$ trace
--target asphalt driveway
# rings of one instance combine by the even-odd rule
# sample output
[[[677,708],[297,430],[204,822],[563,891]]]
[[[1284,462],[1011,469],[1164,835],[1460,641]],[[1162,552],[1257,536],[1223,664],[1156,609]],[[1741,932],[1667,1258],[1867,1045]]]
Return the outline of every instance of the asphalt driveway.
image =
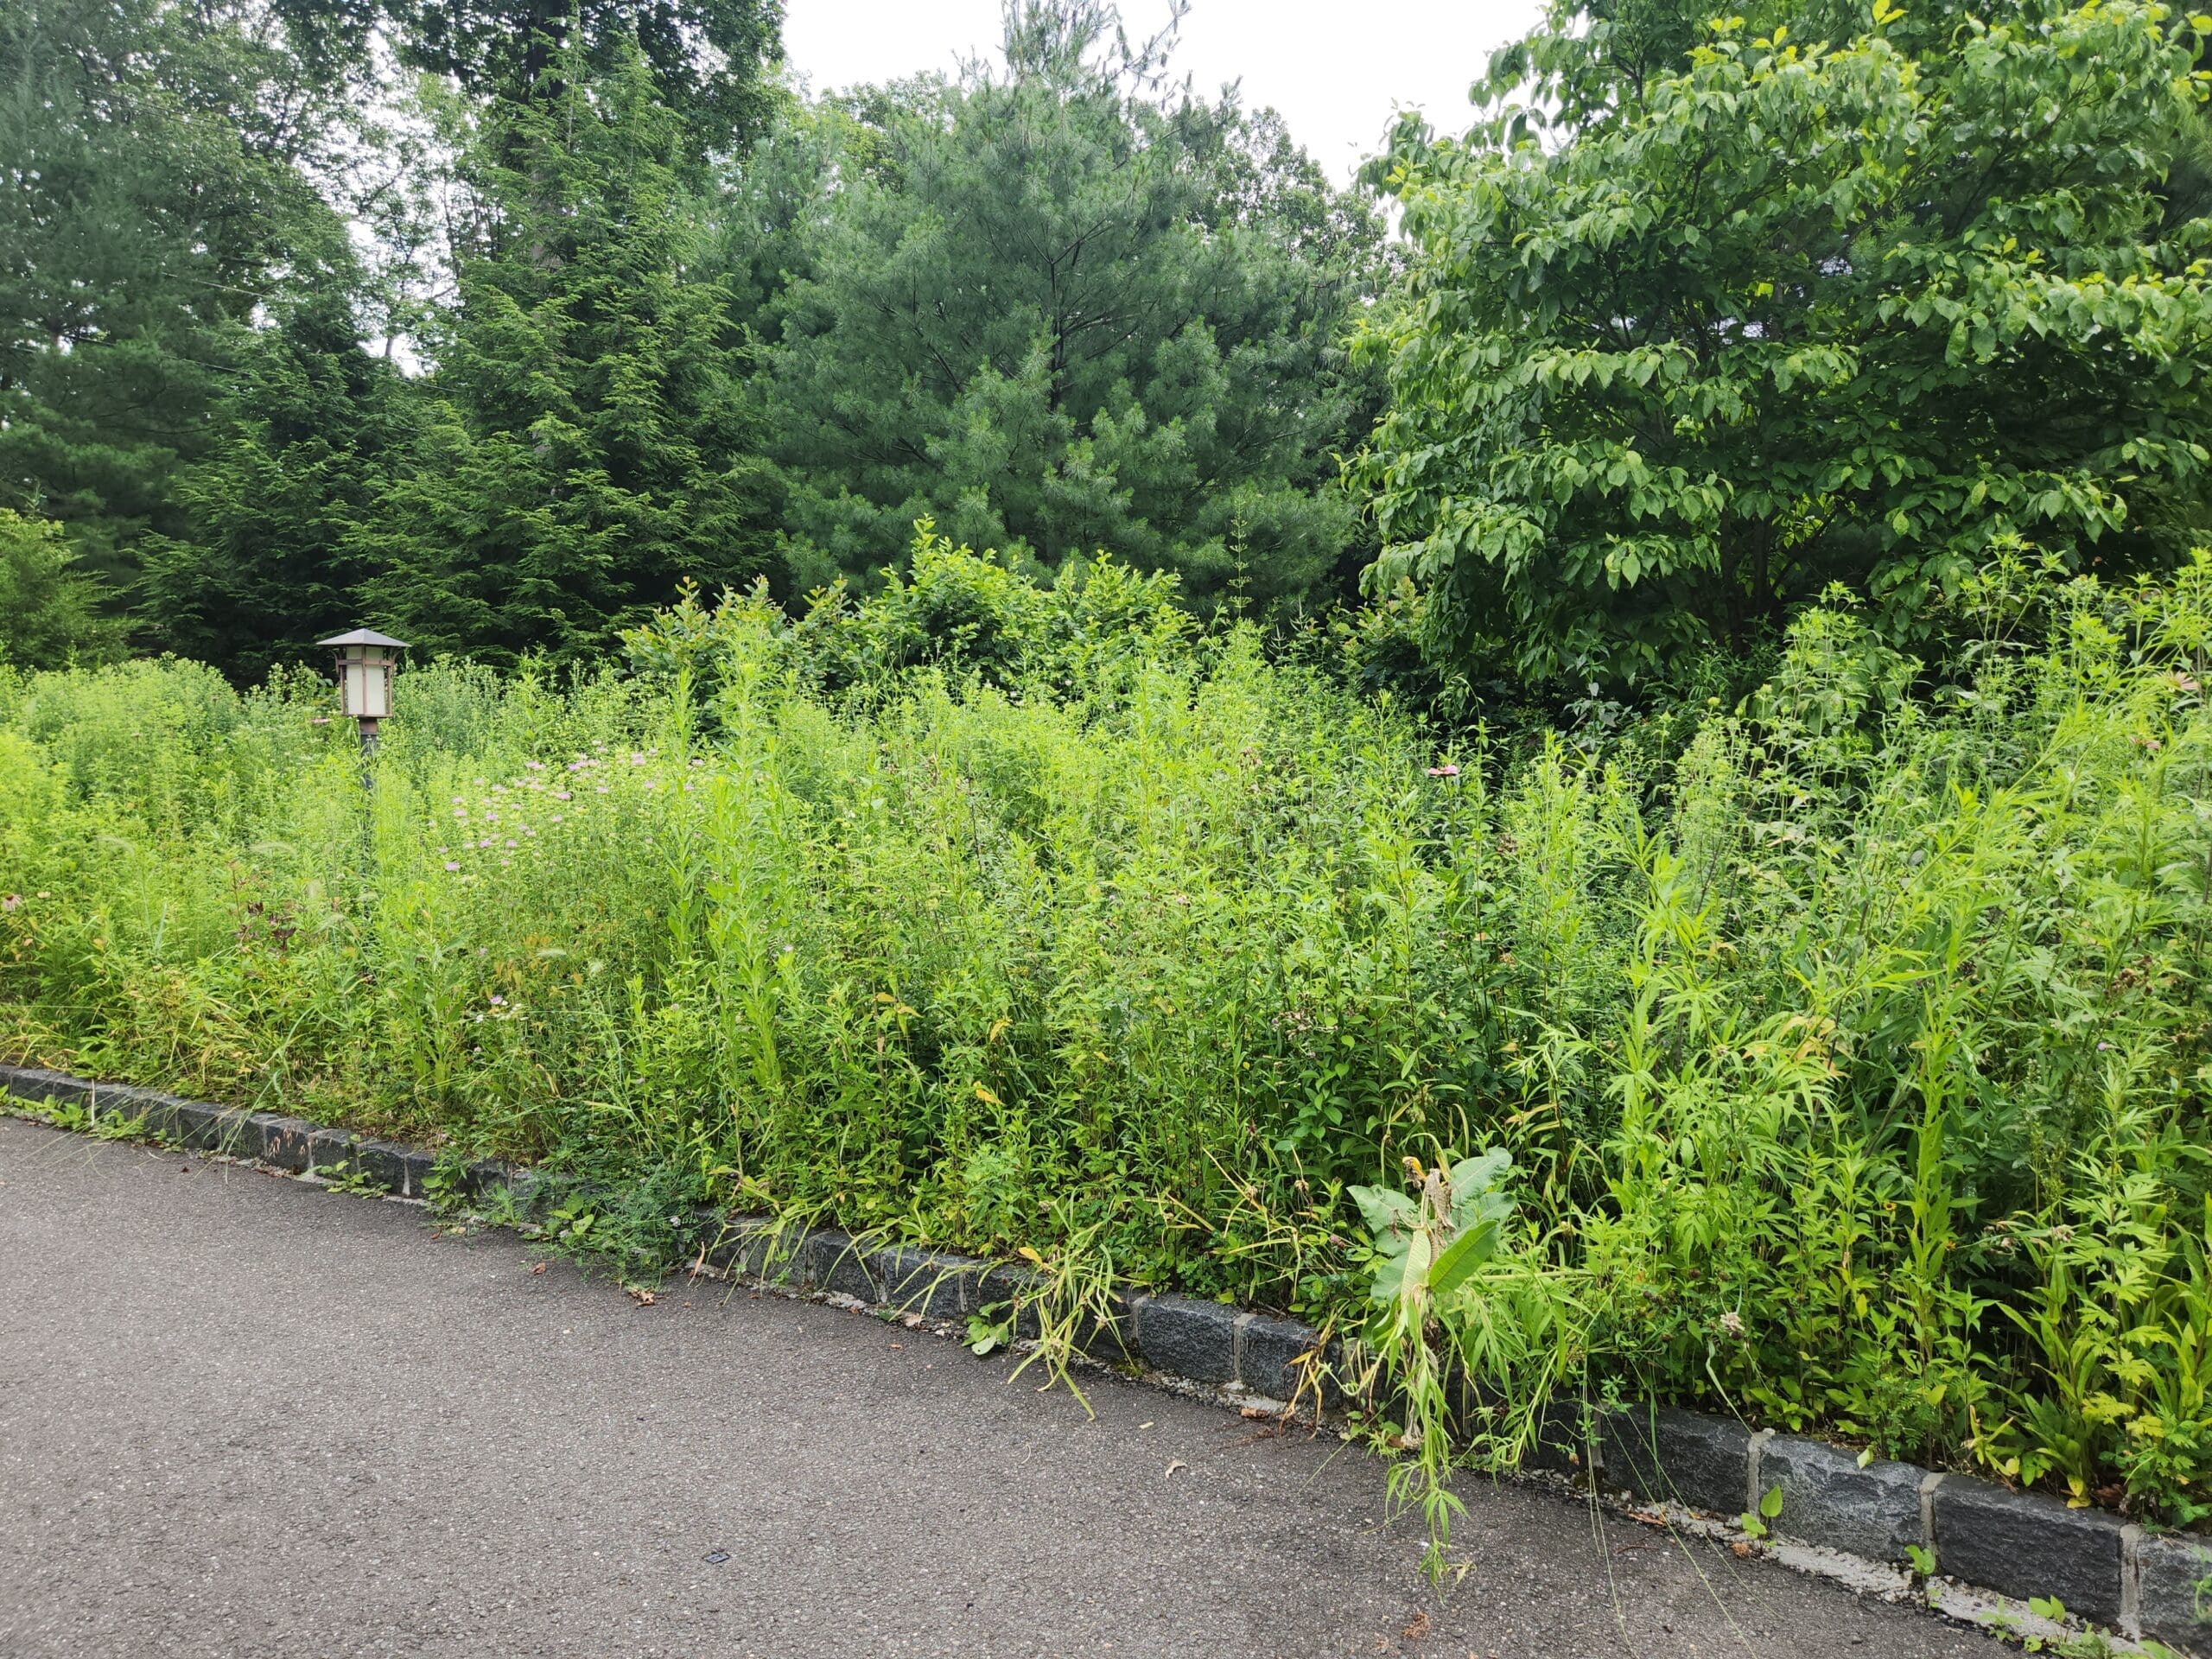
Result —
[[[1540,1491],[1475,1484],[1453,1545],[1468,1571],[1440,1603],[1418,1575],[1418,1526],[1385,1523],[1380,1467],[1336,1441],[1260,1436],[1232,1414],[1109,1378],[1090,1391],[1097,1418],[952,1344],[861,1315],[702,1283],[671,1286],[650,1307],[499,1233],[434,1237],[427,1212],[171,1153],[93,1141],[0,1118],[0,1654],[13,1659],[364,1655],[665,1656],[1996,1656],[1999,1644],[1922,1613],[1625,1522]]]

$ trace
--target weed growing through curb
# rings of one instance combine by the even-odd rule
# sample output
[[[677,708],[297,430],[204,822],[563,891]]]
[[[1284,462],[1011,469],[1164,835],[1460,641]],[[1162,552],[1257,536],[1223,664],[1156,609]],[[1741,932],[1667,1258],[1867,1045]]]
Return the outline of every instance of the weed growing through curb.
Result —
[[[441,1216],[458,1216],[469,1207],[470,1185],[467,1161],[448,1147],[437,1155],[423,1180],[423,1197],[433,1212]]]
[[[84,1133],[90,1129],[94,1120],[83,1103],[48,1099],[26,1100],[10,1096],[8,1104],[11,1114],[73,1133]]]
[[[1762,1496],[1756,1512],[1746,1511],[1738,1517],[1739,1528],[1753,1540],[1764,1540],[1770,1537],[1772,1523],[1780,1516],[1783,1501],[1783,1488],[1777,1484]]]
[[[0,1115],[16,1116],[72,1133],[86,1134],[99,1140],[166,1146],[175,1144],[174,1138],[150,1128],[149,1113],[124,1118],[111,1110],[98,1114],[81,1102],[27,1098],[0,1089]]]
[[[988,1304],[967,1317],[967,1344],[971,1352],[979,1357],[985,1357],[1012,1344],[1015,1325],[1015,1309],[1011,1299]]]
[[[369,1170],[353,1166],[349,1160],[318,1167],[315,1173],[327,1190],[334,1192],[378,1198],[390,1196],[391,1188]]]
[[[1026,1245],[1020,1252],[1032,1271],[1012,1297],[1001,1325],[992,1326],[993,1332],[1018,1331],[1024,1313],[1036,1320],[1034,1344],[1007,1376],[1009,1384],[1040,1362],[1046,1372],[1046,1388],[1062,1383],[1090,1417],[1096,1415],[1070,1369],[1077,1356],[1090,1356],[1110,1344],[1120,1346],[1121,1313],[1112,1255],[1100,1242],[1103,1223],[1076,1225],[1065,1200],[1055,1200],[1061,1243],[1049,1257]]]

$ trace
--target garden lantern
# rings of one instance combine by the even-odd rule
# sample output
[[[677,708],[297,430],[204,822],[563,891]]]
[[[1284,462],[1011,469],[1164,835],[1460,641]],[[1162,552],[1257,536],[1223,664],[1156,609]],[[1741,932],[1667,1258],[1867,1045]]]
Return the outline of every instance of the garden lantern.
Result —
[[[358,721],[364,754],[374,750],[379,722],[392,713],[393,683],[398,664],[397,652],[407,649],[407,643],[363,627],[317,642],[335,651],[343,715]]]

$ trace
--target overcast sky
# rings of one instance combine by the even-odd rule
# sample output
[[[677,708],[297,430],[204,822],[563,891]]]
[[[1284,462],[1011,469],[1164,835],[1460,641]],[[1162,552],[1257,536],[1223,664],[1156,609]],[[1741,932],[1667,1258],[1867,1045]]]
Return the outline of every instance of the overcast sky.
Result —
[[[1419,107],[1440,128],[1455,130],[1467,124],[1467,90],[1495,48],[1526,32],[1539,15],[1538,0],[1195,0],[1171,69],[1192,74],[1198,90],[1210,93],[1223,82],[1241,79],[1247,105],[1277,108],[1299,142],[1340,181],[1348,180],[1361,156],[1378,148],[1395,107]],[[963,56],[995,48],[1000,34],[1000,0],[786,0],[785,43],[788,60],[818,92],[933,69],[950,70]],[[1168,15],[1165,0],[1122,0],[1123,22],[1133,38],[1153,33]]]

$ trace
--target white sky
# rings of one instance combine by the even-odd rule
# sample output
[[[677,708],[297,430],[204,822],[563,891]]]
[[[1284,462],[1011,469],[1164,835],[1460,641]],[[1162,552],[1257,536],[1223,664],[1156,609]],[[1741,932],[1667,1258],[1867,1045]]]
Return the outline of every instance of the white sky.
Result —
[[[1192,73],[1197,90],[1211,94],[1223,82],[1241,79],[1247,107],[1272,106],[1282,113],[1294,137],[1340,181],[1347,181],[1362,156],[1379,148],[1395,107],[1418,107],[1440,129],[1457,131],[1468,124],[1467,90],[1496,48],[1529,31],[1540,14],[1540,0],[1194,0],[1170,71]],[[1000,0],[786,0],[785,40],[788,62],[819,92],[933,69],[951,70],[961,58],[995,49],[1000,37]],[[1123,23],[1133,39],[1150,35],[1166,19],[1166,0],[1121,0]]]

